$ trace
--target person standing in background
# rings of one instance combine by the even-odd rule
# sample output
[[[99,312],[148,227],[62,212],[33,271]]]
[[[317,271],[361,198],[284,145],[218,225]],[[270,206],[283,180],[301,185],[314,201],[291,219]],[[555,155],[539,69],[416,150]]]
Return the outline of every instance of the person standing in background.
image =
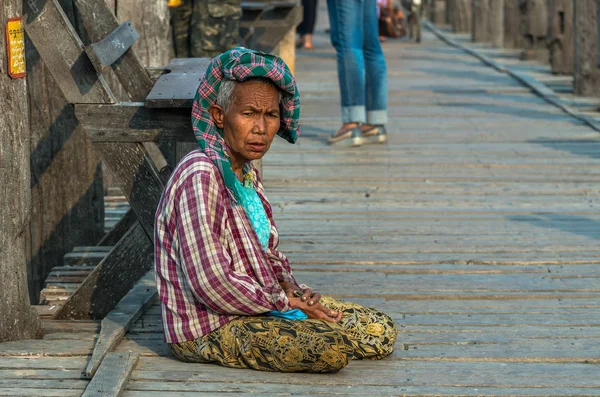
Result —
[[[331,41],[336,50],[339,85],[341,93],[342,115],[342,127],[328,139],[328,144],[334,144],[344,141],[356,146],[366,142],[386,142],[387,138],[385,126],[388,120],[387,103],[387,72],[385,58],[379,41],[378,32],[377,0],[327,0],[331,30]]]
[[[297,32],[300,36],[299,40],[297,43],[297,47],[307,49],[313,49],[312,36],[314,29],[317,14],[318,0],[302,0],[303,12],[303,20],[301,24],[297,26]]]
[[[241,0],[169,0],[169,6],[172,10],[171,19],[175,51],[175,56],[179,58],[198,57],[213,57],[230,49],[237,46],[239,33],[239,20],[242,14]]]

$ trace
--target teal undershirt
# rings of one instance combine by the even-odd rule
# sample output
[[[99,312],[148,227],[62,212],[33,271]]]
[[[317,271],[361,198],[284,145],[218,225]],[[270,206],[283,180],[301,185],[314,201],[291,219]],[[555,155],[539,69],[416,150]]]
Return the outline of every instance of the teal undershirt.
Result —
[[[235,188],[237,191],[237,196],[248,217],[262,247],[265,252],[268,250],[271,226],[262,202],[259,197],[251,180],[243,184],[236,178],[235,181]],[[293,309],[285,312],[275,311],[264,313],[268,316],[283,318],[293,320],[304,320],[308,318],[305,313],[298,309]]]

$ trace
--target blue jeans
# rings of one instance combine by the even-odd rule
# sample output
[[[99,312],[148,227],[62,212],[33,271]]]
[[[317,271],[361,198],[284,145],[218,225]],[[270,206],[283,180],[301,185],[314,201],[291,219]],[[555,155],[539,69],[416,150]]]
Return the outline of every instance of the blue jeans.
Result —
[[[342,119],[344,123],[356,122],[372,124],[386,124],[388,119],[387,110],[387,75],[385,59],[378,37],[378,20],[376,6],[376,0],[327,0],[331,30],[331,40],[337,54],[337,64],[342,106]]]

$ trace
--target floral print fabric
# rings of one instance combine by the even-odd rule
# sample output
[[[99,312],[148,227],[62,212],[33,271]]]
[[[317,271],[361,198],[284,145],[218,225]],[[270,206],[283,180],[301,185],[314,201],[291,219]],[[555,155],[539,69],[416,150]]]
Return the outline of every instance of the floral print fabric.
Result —
[[[298,321],[262,316],[245,316],[234,320],[197,340],[170,345],[172,352],[181,362],[214,363],[233,368],[249,368],[265,371],[298,372],[334,372],[346,366],[351,359],[381,359],[392,353],[398,332],[391,318],[378,310],[367,308],[354,303],[335,300],[329,297],[322,297],[320,302],[331,309],[344,312],[342,319],[338,324],[314,319]]]

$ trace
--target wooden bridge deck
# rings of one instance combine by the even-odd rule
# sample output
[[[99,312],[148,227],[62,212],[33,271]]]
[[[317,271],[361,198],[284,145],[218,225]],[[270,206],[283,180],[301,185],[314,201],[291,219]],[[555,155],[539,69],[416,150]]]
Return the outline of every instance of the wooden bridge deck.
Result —
[[[297,146],[277,142],[265,160],[265,181],[282,236],[282,250],[290,257],[298,279],[328,294],[376,306],[391,314],[401,330],[395,354],[381,362],[356,362],[334,375],[276,374],[179,363],[171,357],[162,341],[159,307],[152,306],[116,350],[142,354],[123,395],[130,397],[213,395],[378,396],[420,395],[553,396],[600,396],[600,257],[597,246],[600,241],[600,135],[529,92],[515,81],[426,33],[422,45],[391,41],[385,44],[389,75],[390,99],[389,144],[349,148],[325,146],[326,137],[339,125],[339,104],[334,53],[323,34],[317,36],[317,51],[299,53],[296,68],[302,95],[303,136]],[[8,343],[0,346],[0,395],[79,396],[88,383],[81,376],[99,324],[92,322],[45,322],[45,340]]]

